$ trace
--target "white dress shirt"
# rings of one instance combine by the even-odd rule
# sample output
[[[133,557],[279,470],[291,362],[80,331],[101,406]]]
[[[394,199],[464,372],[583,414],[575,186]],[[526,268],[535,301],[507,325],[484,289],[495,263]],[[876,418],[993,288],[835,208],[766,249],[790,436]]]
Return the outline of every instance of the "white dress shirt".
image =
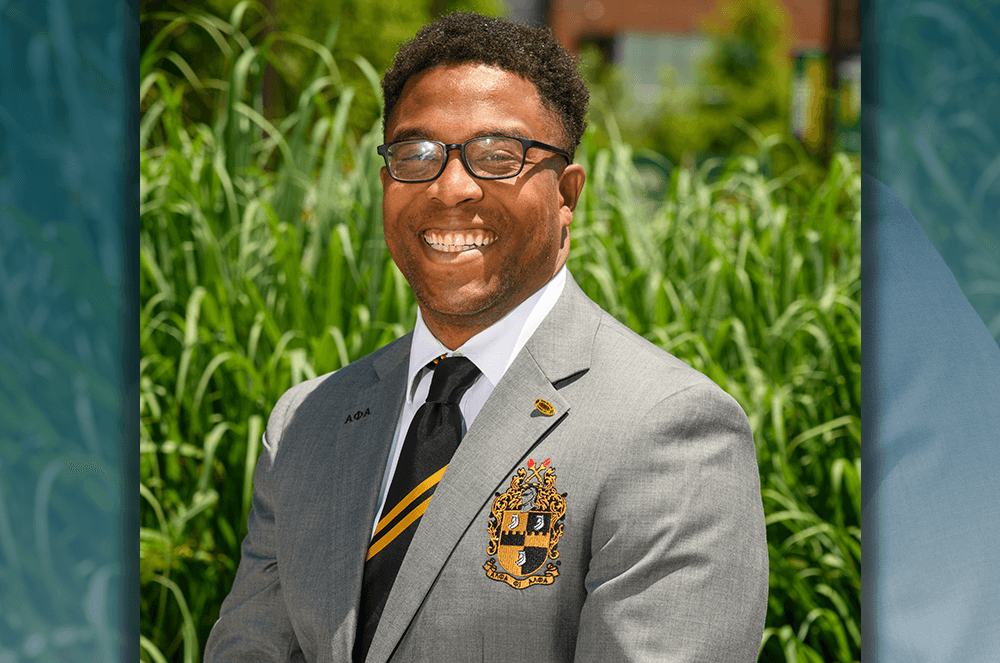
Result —
[[[482,372],[459,402],[466,428],[470,427],[495,387],[517,355],[542,321],[552,309],[564,289],[567,271],[564,265],[551,280],[493,325],[472,337],[455,351],[448,350],[428,329],[419,311],[412,338],[407,379],[408,388],[380,489],[378,514],[373,524],[373,535],[382,513],[387,492],[392,480],[407,431],[417,410],[426,400],[431,380],[431,371],[426,367],[432,360],[443,355],[468,357]]]

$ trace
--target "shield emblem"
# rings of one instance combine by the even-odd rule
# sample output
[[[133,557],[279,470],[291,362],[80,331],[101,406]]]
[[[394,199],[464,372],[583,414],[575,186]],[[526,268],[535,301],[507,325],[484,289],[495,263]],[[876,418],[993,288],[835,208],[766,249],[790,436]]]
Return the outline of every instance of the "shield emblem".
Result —
[[[491,556],[484,565],[488,578],[505,582],[516,589],[522,589],[535,584],[551,584],[558,575],[558,567],[551,562],[559,557],[557,543],[563,532],[563,519],[566,509],[566,498],[555,490],[555,470],[549,467],[549,458],[539,465],[530,458],[526,468],[518,468],[506,493],[497,495],[493,503],[488,527],[491,539],[486,552]]]
[[[548,557],[549,539],[549,524],[553,514],[549,512],[532,511],[524,512],[507,510],[503,514],[503,526],[501,527],[499,547],[497,558],[501,566],[509,573],[522,576],[531,574],[542,566]]]

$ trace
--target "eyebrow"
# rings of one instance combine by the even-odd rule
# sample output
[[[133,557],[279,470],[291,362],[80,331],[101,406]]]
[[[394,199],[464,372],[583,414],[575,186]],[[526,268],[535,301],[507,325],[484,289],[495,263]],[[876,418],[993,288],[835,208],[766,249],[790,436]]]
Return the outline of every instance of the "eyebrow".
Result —
[[[480,130],[468,138],[476,138],[486,136],[509,136],[519,138],[532,139],[523,131],[513,127],[493,127]],[[412,127],[400,131],[393,136],[389,143],[412,139],[423,138],[431,138],[432,132],[427,129],[422,127]]]

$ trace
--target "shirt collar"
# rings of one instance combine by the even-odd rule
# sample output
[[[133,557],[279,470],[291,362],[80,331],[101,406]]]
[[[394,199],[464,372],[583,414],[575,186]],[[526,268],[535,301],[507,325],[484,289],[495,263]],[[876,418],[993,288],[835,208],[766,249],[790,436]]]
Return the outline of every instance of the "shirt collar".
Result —
[[[567,270],[564,265],[552,279],[494,324],[471,338],[453,352],[441,343],[428,329],[419,310],[411,342],[407,384],[409,385],[406,396],[408,404],[412,402],[419,380],[428,363],[443,355],[468,357],[482,372],[484,377],[495,387],[517,354],[562,293],[566,279]]]

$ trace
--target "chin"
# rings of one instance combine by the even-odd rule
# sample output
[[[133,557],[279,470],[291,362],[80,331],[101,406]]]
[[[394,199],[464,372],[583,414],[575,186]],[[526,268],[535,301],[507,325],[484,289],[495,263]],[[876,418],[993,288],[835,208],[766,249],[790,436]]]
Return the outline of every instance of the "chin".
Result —
[[[484,316],[488,316],[492,303],[488,297],[417,297],[424,310],[436,316],[449,318],[456,321],[467,319],[471,322]]]
[[[501,317],[506,311],[497,313],[503,306],[504,297],[497,292],[479,291],[475,293],[450,292],[446,293],[417,293],[417,298],[424,312],[425,316],[429,314],[443,319],[447,319],[449,323],[461,326],[487,326]]]

